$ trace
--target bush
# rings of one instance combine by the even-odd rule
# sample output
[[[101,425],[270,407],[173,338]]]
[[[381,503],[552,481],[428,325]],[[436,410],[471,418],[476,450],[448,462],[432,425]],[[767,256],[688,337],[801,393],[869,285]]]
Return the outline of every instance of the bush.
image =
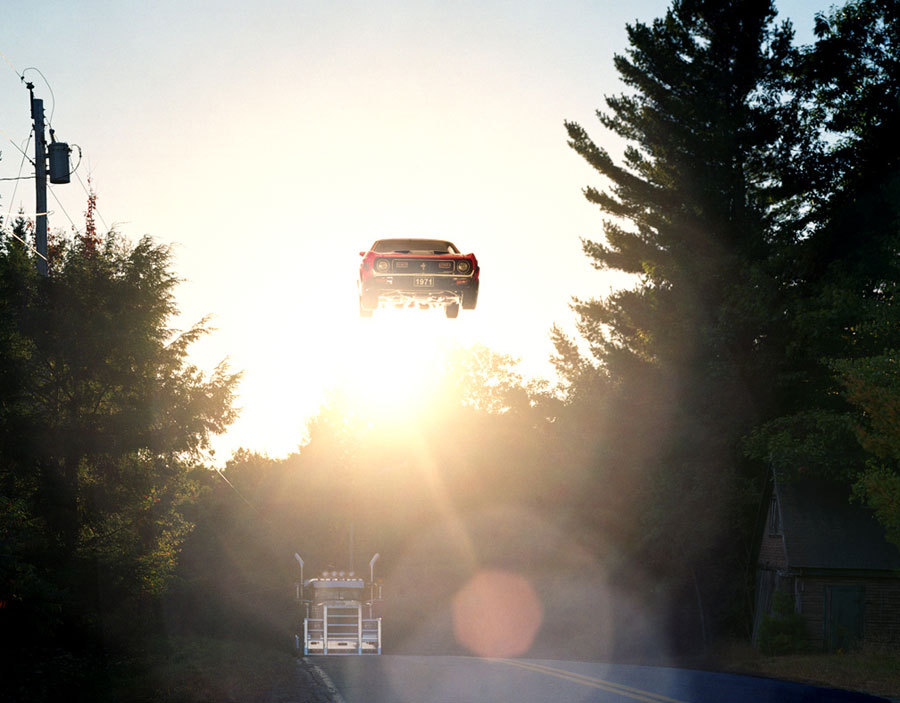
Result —
[[[761,653],[768,656],[776,656],[800,652],[806,650],[806,639],[805,622],[802,616],[795,611],[792,598],[783,592],[775,592],[772,613],[764,616],[760,627],[758,643]]]

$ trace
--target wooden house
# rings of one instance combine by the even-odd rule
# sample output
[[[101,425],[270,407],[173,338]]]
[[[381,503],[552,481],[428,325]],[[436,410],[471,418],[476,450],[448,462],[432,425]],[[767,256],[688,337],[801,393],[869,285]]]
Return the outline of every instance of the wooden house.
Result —
[[[781,477],[776,475],[759,554],[757,577],[757,601],[753,635],[755,643],[763,616],[772,612],[774,594],[779,591],[788,595],[805,622],[809,646],[812,650],[843,651],[864,643],[900,646],[900,549],[885,539],[884,530],[867,507],[850,499],[847,485],[802,477]]]

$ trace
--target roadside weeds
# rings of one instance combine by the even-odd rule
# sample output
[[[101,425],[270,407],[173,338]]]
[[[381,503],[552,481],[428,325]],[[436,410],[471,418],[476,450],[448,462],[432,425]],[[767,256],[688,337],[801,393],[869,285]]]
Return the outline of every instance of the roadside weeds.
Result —
[[[863,692],[893,699],[900,699],[900,650],[868,645],[857,651],[843,653],[793,654],[774,657],[765,657],[747,643],[732,643],[722,648],[717,667],[723,671],[795,681],[827,687]]]

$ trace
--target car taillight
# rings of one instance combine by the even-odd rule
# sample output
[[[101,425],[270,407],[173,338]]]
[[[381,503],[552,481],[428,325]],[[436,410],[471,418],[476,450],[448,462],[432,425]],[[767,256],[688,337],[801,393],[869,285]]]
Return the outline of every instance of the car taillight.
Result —
[[[456,265],[457,273],[464,274],[468,274],[471,270],[471,263],[467,260],[459,260]]]
[[[376,272],[381,273],[386,273],[390,271],[391,266],[389,260],[385,259],[377,259],[375,263],[375,268]]]

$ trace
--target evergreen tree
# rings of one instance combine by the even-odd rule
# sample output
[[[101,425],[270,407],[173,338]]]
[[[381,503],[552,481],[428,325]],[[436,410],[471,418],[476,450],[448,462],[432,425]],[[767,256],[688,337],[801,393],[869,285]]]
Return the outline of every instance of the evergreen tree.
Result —
[[[861,430],[888,407],[886,401],[897,389],[888,372],[900,343],[900,310],[897,306],[897,288],[900,277],[900,148],[894,136],[900,127],[900,7],[896,0],[861,0],[816,17],[816,43],[803,49],[795,66],[794,85],[800,109],[821,126],[820,145],[802,158],[798,172],[808,185],[805,229],[781,264],[786,316],[790,333],[781,373],[773,380],[779,394],[774,417],[754,434],[751,451],[787,473],[801,467],[848,483],[855,483],[858,494],[869,499],[888,531],[896,536],[897,513],[884,510],[891,503],[883,497],[897,490],[892,460],[880,444],[857,440]]]
[[[778,287],[771,268],[772,253],[796,209],[795,195],[785,187],[776,168],[808,137],[804,131],[784,131],[785,67],[790,57],[791,27],[772,28],[775,9],[768,0],[739,3],[678,0],[662,19],[628,26],[629,50],[614,63],[630,94],[606,97],[607,111],[597,111],[602,125],[629,142],[620,165],[576,123],[566,123],[570,144],[609,184],[605,190],[587,187],[584,195],[608,214],[604,242],[586,241],[583,248],[595,267],[634,273],[636,285],[601,300],[576,300],[580,332],[590,349],[598,373],[607,376],[603,419],[597,420],[605,453],[594,469],[599,489],[620,486],[631,495],[632,524],[622,529],[628,540],[626,561],[649,570],[655,591],[698,603],[696,637],[706,639],[709,609],[720,623],[736,599],[731,589],[749,551],[753,532],[747,519],[734,518],[749,506],[742,501],[746,482],[759,482],[757,473],[740,474],[739,439],[768,408],[766,385],[781,334],[777,315]],[[585,361],[573,361],[571,343],[557,337],[557,345],[566,367],[584,371]]]

